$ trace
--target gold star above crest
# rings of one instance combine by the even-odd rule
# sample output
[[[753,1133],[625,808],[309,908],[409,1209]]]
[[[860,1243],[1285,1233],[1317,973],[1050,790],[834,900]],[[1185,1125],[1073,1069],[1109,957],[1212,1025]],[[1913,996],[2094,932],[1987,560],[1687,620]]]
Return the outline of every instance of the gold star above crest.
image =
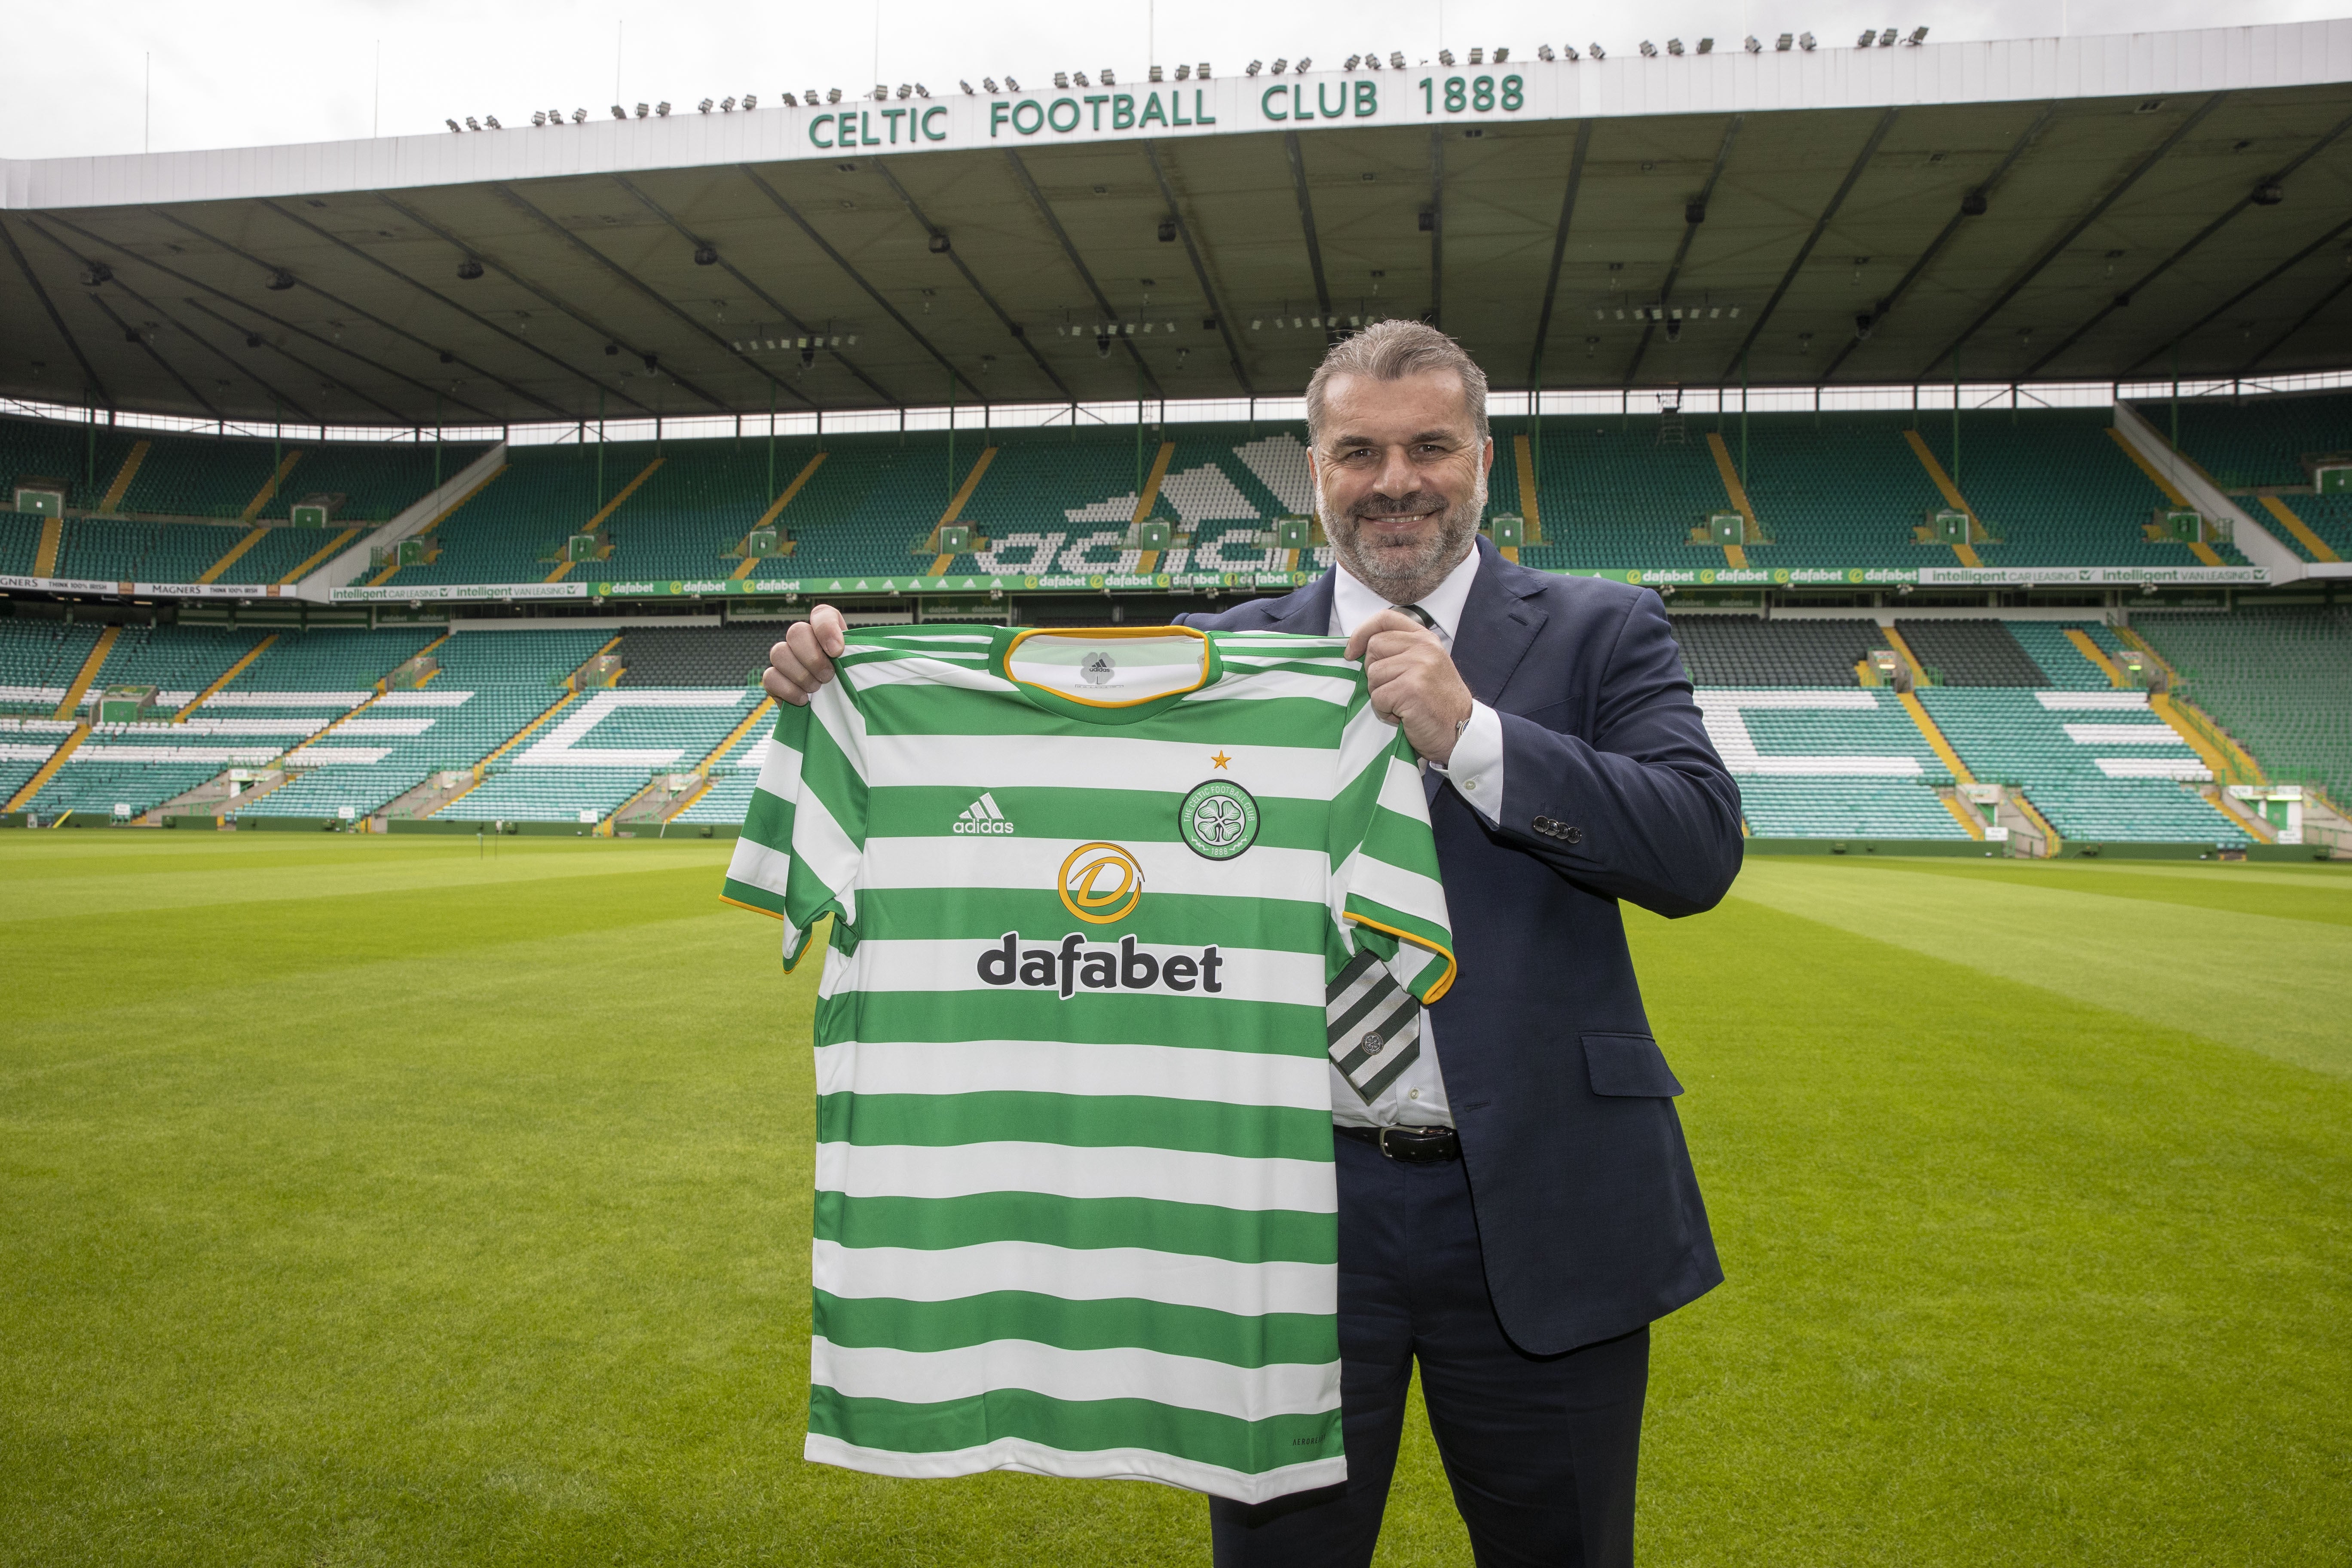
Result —
[[[1218,769],[1226,769],[1231,759],[1221,750],[1212,757],[1213,765]]]

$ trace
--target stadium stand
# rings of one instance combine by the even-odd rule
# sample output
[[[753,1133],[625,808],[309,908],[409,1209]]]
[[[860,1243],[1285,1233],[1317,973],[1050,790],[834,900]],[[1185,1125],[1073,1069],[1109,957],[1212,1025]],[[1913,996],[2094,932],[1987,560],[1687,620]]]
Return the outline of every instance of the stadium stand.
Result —
[[[129,625],[122,627],[97,677],[98,686],[155,686],[161,701],[178,708],[220,678],[263,640],[264,633],[224,627]]]
[[[626,631],[618,652],[625,668],[619,687],[743,687],[756,684],[772,646],[782,637],[784,623],[754,623],[707,627],[642,627]]]
[[[731,731],[760,698],[747,687],[730,689],[636,689],[599,691],[578,700],[498,767],[482,784],[434,814],[438,820],[597,821],[609,815],[646,785],[655,772],[692,768]]]
[[[2094,842],[2189,842],[2243,847],[2249,836],[2187,785],[2211,774],[2182,738],[2148,709],[2146,693],[2127,690],[2074,691],[1929,687],[1917,694],[1935,723],[1979,780],[2020,787],[2063,839]]]
[[[748,734],[709,767],[708,788],[671,820],[679,824],[741,825],[748,812],[772,724],[756,724]]]
[[[91,624],[23,618],[0,619],[0,713],[47,718],[54,710],[97,645],[100,628]]]
[[[1695,693],[1711,738],[1740,786],[1744,814],[1753,836],[1776,837],[1967,839],[1972,837],[1937,793],[1953,780],[1892,692],[1849,686],[1842,689],[1806,689],[1779,685],[1747,689],[1703,687]]]
[[[2047,675],[2000,620],[1937,620],[1896,619],[1895,629],[1937,686],[2035,688],[2052,684]]]
[[[2327,561],[2352,558],[2352,496],[2309,494],[2313,478],[2307,460],[2326,455],[2352,456],[2352,395],[2275,395],[2241,404],[2214,400],[2187,400],[2179,406],[2179,447],[2242,506],[2258,524],[2278,536],[2306,559]],[[2138,409],[2159,431],[2171,429],[2171,405],[2149,403]]]
[[[2062,623],[2018,620],[2000,623],[2024,650],[2045,679],[2022,683],[2067,689],[2094,690],[2110,689],[2115,683],[2108,671],[2092,661],[2073,639],[2076,633],[2107,656],[2123,651],[2123,643],[2105,624],[2094,621]]]
[[[1812,687],[1853,686],[1857,666],[1874,647],[1886,647],[1884,632],[1874,621],[1861,619],[1777,619],[1768,622],[1757,616],[1685,613],[1672,617],[1685,671],[1695,685],[1705,687]]]
[[[2352,605],[2260,607],[2227,614],[2183,612],[2135,614],[2133,626],[2179,674],[2181,693],[2211,715],[2261,763],[2273,782],[2315,785],[2340,805],[2352,800]]]
[[[1750,421],[1747,492],[1772,544],[1760,557],[1775,566],[1837,567],[1893,558],[1915,564],[1924,557],[1913,531],[1946,502],[1904,437],[1910,415],[1838,415],[1816,427],[1801,416],[1777,416]],[[1951,563],[1948,548],[1938,546],[1939,564]],[[1737,422],[1726,439],[1738,447]]]
[[[1648,415],[1624,417],[1546,420],[1540,435],[1539,514],[1543,543],[1522,548],[1521,563],[1549,570],[1721,563],[1719,549],[1709,557],[1690,544],[1690,531],[1731,503],[1704,437],[1693,433],[1682,443],[1659,444],[1660,416]]]

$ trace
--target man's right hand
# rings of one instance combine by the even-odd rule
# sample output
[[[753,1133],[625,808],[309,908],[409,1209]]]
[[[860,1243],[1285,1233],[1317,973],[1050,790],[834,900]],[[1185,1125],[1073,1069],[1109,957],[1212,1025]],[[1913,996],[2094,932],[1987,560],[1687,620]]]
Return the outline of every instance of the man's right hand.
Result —
[[[780,701],[805,706],[821,686],[835,678],[834,661],[845,648],[845,624],[839,611],[827,604],[814,606],[806,621],[790,626],[783,640],[772,646],[769,668],[761,675],[766,692]]]

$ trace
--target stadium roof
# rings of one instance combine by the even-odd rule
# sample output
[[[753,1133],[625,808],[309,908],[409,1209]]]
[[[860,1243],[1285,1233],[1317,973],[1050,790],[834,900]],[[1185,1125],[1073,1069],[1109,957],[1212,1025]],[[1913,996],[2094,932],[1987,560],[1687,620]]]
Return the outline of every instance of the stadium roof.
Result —
[[[2083,39],[1780,50],[1261,75],[698,112],[319,145],[0,163],[0,395],[195,416],[366,424],[488,423],[920,405],[1298,395],[1328,331],[1376,315],[1427,316],[1464,340],[1502,388],[1908,383],[1962,375],[1969,382],[2250,375],[2352,365],[2352,21]]]

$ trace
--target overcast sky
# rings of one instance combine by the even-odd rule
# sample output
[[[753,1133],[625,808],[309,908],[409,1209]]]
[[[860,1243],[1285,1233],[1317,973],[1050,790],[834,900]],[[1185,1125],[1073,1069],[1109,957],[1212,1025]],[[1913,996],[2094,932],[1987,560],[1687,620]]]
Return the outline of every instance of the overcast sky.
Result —
[[[723,97],[921,80],[936,94],[984,74],[1047,79],[1055,68],[1134,72],[1150,63],[1210,62],[1223,75],[1253,58],[1307,55],[1334,67],[1352,52],[1402,49],[1418,62],[1440,47],[1600,43],[1629,53],[1645,37],[1715,36],[1727,48],[1747,33],[1813,30],[1827,47],[1850,47],[1862,26],[1930,25],[1934,41],[2076,34],[2317,19],[2347,13],[2347,0],[1978,0],[1936,5],[1895,0],[1668,0],[1644,5],[1525,0],[1297,0],[1272,8],[1256,0],[974,5],[969,0],[885,0],[880,5],[708,0],[521,4],[509,0],[116,0],[83,5],[10,0],[7,31],[16,69],[0,101],[0,157],[43,157],[140,152],[237,146],[443,131],[444,117],[496,114],[509,125],[527,122],[533,109],[585,109],[601,117],[613,102]]]

